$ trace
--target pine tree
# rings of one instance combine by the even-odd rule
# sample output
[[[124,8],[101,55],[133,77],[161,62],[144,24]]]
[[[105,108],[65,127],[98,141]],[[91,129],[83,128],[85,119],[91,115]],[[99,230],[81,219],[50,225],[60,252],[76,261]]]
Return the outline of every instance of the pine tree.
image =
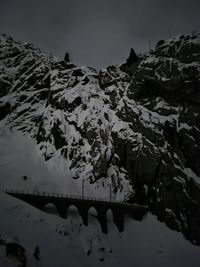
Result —
[[[66,52],[65,55],[64,59],[66,62],[70,62],[70,57],[68,52]]]
[[[135,50],[132,48],[131,48],[129,56],[126,62],[127,65],[129,66],[134,63],[137,62],[138,58],[138,56],[136,54]]]

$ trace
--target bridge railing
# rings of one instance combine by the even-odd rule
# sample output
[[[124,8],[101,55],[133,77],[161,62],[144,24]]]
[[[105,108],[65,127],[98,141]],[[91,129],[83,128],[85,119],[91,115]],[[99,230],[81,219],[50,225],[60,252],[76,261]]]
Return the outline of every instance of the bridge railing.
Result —
[[[121,201],[116,201],[118,200],[112,201],[108,198],[99,198],[88,196],[84,196],[72,194],[54,193],[53,192],[35,191],[24,190],[8,189],[7,188],[2,190],[3,191],[9,194],[27,195],[38,196],[51,197],[64,198],[68,198],[82,200],[88,200],[95,201],[108,202],[125,204],[129,204],[127,202]]]
[[[143,206],[138,204],[132,204],[124,201],[120,201],[114,200],[116,201],[111,201],[110,199],[102,198],[98,198],[87,196],[83,196],[70,194],[56,193],[40,191],[33,191],[33,192],[26,190],[5,189],[3,189],[5,190],[0,189],[6,193],[10,194],[22,195],[39,196],[53,198],[61,198],[70,199],[83,200],[94,201],[117,204],[128,206],[137,206],[143,208],[148,208],[147,206]]]

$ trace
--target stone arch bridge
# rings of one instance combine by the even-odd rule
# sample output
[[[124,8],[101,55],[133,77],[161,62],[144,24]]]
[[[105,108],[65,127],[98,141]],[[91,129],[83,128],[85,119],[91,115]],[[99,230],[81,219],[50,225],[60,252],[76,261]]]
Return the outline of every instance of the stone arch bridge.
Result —
[[[6,189],[6,193],[21,200],[26,202],[31,205],[41,210],[44,210],[45,206],[49,204],[54,204],[59,214],[63,218],[67,218],[67,211],[70,206],[75,206],[78,210],[82,218],[83,223],[88,226],[88,210],[92,207],[96,209],[97,213],[97,217],[102,229],[102,232],[106,234],[107,232],[107,211],[111,210],[113,215],[113,219],[120,233],[124,230],[124,218],[125,214],[131,215],[133,219],[142,220],[147,212],[147,207],[136,204],[132,204],[123,202],[116,202],[100,199],[91,198],[87,197],[82,197],[69,195],[57,194],[52,194],[41,192],[33,193],[21,191],[7,190]]]

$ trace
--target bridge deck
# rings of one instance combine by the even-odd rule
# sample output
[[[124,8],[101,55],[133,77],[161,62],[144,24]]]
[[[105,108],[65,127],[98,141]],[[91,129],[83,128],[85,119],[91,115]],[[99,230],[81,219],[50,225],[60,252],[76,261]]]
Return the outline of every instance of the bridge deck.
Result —
[[[134,208],[141,209],[147,209],[147,206],[143,206],[135,203],[135,204],[130,203],[121,201],[114,201],[102,198],[96,198],[88,196],[84,196],[84,197],[76,195],[68,195],[56,193],[38,192],[23,191],[13,190],[5,190],[6,193],[13,196],[20,198],[20,197],[31,198],[37,199],[38,201],[43,199],[50,202],[54,202],[54,200],[65,202],[81,202],[87,204],[91,204],[91,203],[95,204],[99,204],[107,206],[113,206]]]

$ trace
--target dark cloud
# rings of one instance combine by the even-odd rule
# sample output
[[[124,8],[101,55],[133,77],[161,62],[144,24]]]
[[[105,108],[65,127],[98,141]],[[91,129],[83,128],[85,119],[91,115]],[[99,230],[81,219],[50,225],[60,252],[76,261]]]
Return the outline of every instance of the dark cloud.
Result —
[[[150,43],[153,45],[157,40],[166,38],[175,34],[190,33],[194,30],[200,31],[200,0],[150,0],[83,0],[42,0],[38,1],[34,0],[0,0],[0,32],[4,32],[19,40],[31,42],[45,51],[50,52],[59,57],[63,57],[64,53],[68,50],[76,63],[98,67],[103,67],[112,64],[116,64],[124,61],[128,54],[130,47],[134,47],[138,51],[147,51]]]

